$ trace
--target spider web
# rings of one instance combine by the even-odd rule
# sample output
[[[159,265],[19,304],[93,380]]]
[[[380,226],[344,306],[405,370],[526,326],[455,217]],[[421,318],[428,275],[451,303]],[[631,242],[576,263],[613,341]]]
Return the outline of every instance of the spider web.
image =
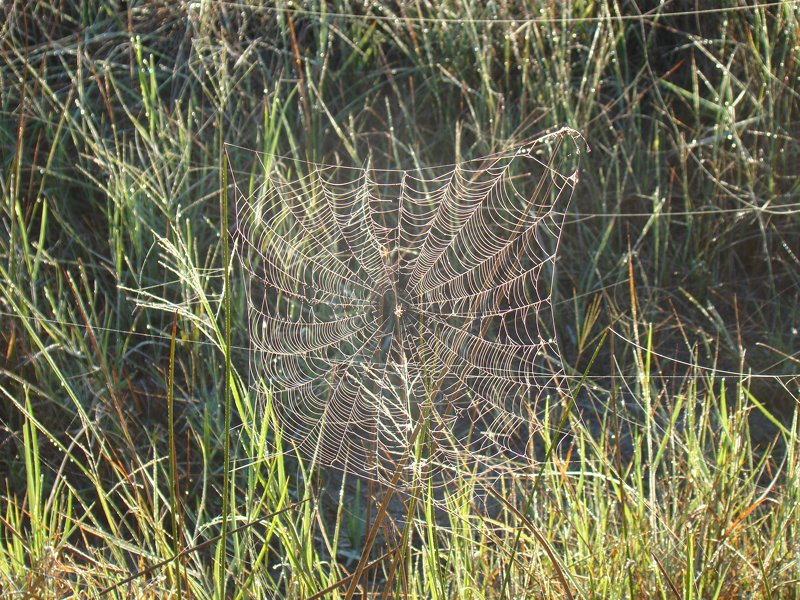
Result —
[[[566,150],[576,155],[575,131],[564,129],[499,154],[454,165],[414,170],[359,168],[292,162],[256,152],[247,190],[234,176],[240,257],[246,278],[251,348],[251,385],[269,401],[282,426],[282,434],[313,462],[389,482],[396,468],[405,470],[403,481],[423,469],[524,468],[532,460],[531,435],[546,397],[558,398],[562,370],[554,332],[550,292],[564,213],[553,209],[569,199],[577,179],[574,171],[564,173],[555,166]]]

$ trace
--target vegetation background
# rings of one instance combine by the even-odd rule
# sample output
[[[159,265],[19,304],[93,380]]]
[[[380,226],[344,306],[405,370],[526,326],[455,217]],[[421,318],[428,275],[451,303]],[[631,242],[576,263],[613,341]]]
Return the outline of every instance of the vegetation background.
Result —
[[[800,594],[800,443],[797,419],[800,373],[800,5],[795,1],[462,0],[279,2],[9,0],[0,9],[0,595],[7,598],[132,597],[335,598],[348,597],[473,598],[598,597],[797,598]],[[382,492],[357,482],[336,487],[284,452],[269,409],[264,416],[247,386],[247,337],[242,275],[234,268],[224,295],[228,246],[222,207],[227,196],[225,143],[311,161],[363,161],[368,151],[387,165],[435,164],[481,156],[561,125],[580,130],[588,144],[560,249],[556,296],[559,333],[568,372],[587,375],[583,392],[552,409],[552,420],[537,434],[549,452],[533,476],[508,486],[491,515],[473,502],[485,482],[467,476],[436,501],[424,486],[401,502],[405,514],[378,514]],[[244,153],[228,145],[232,165],[247,164]]]

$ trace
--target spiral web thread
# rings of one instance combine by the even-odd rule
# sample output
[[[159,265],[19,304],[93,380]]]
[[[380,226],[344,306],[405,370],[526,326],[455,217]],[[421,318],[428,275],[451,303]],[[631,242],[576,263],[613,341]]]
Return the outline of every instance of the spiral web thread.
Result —
[[[300,175],[285,178],[282,173],[297,172],[297,164],[253,152],[258,178],[247,193],[235,176],[238,245],[247,282],[253,388],[270,399],[286,437],[317,464],[334,467],[387,482],[398,463],[406,470],[500,468],[505,470],[530,463],[530,438],[544,397],[558,398],[561,363],[553,332],[550,292],[563,215],[553,210],[569,199],[576,181],[576,173],[563,174],[554,165],[576,133],[564,129],[498,155],[450,166],[416,170],[358,168],[302,163]],[[415,444],[419,421],[424,420],[425,456]]]

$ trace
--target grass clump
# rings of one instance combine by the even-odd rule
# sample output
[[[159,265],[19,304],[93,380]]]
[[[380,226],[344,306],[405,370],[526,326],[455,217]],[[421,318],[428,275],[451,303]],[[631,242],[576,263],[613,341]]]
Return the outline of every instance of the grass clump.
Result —
[[[796,598],[799,567],[798,362],[800,55],[797,3],[723,3],[711,10],[685,1],[641,10],[606,1],[507,3],[456,2],[255,4],[65,0],[58,3],[6,3],[0,31],[0,589],[7,597],[345,597],[348,589],[419,598],[576,597]],[[244,283],[234,270],[226,288],[227,238],[219,207],[226,193],[224,141],[233,165],[247,164],[245,147],[283,155],[291,161],[374,162],[414,168],[480,156],[561,125],[581,130],[589,146],[561,242],[556,285],[556,317],[568,374],[587,377],[582,392],[553,407],[534,444],[555,448],[531,475],[506,484],[500,501],[479,476],[465,476],[443,492],[422,485],[396,501],[375,526],[383,490],[313,469],[284,442],[270,407],[260,407],[249,385]],[[363,552],[371,527],[378,528],[371,552]]]

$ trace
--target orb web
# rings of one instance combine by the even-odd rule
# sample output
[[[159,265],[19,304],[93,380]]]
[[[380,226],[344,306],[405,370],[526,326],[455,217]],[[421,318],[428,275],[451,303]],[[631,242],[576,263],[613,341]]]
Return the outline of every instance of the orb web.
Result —
[[[385,482],[397,482],[397,469],[405,470],[403,481],[424,469],[515,469],[531,465],[531,437],[546,396],[557,399],[562,374],[560,356],[554,334],[551,290],[564,209],[576,182],[574,170],[564,168],[578,153],[573,130],[561,130],[499,154],[454,165],[413,170],[385,169],[290,162],[253,152],[253,168],[245,180],[234,172],[239,252],[246,280],[251,348],[251,386],[268,400],[282,427],[282,435],[316,464],[339,468]]]

